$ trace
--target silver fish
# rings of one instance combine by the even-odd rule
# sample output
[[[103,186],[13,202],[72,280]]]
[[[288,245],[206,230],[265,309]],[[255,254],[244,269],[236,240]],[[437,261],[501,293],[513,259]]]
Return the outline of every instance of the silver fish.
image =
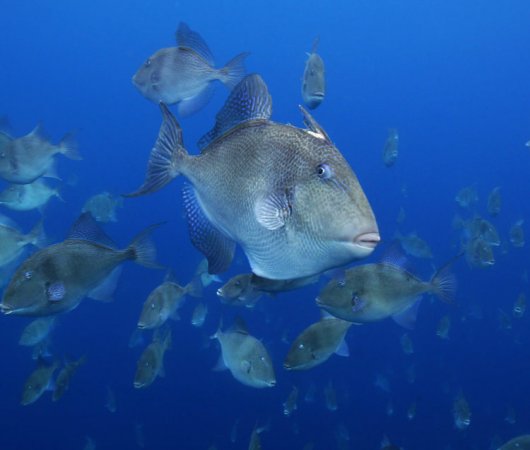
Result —
[[[147,98],[155,103],[178,104],[178,110],[180,115],[184,116],[192,114],[201,109],[210,99],[213,93],[213,82],[218,79],[231,90],[243,77],[245,73],[244,60],[249,53],[241,53],[235,57],[223,67],[215,70],[213,57],[207,45],[200,35],[189,28],[185,23],[181,22],[176,33],[177,47],[164,48],[159,50],[149,57],[133,76],[132,81],[136,88]]]
[[[138,389],[146,387],[153,383],[158,376],[164,376],[164,366],[163,361],[165,352],[171,347],[171,331],[167,329],[162,333],[157,329],[154,334],[152,341],[143,352],[137,363],[137,368],[134,380],[134,387]]]
[[[89,198],[85,203],[82,209],[82,212],[90,212],[96,221],[104,223],[111,222],[117,222],[116,211],[117,208],[122,206],[123,202],[122,198],[116,197],[106,191],[105,191]]]
[[[314,40],[311,53],[308,54],[308,58],[306,62],[302,82],[302,97],[305,104],[309,109],[314,109],[321,104],[325,96],[326,91],[325,74],[325,69],[323,59],[316,53],[319,43],[319,39],[318,37]]]
[[[215,128],[200,140],[201,155],[190,156],[183,147],[180,127],[165,105],[161,104],[164,120],[150,157],[145,183],[129,197],[155,192],[181,173],[193,184],[185,189],[185,202],[192,243],[208,258],[210,273],[217,273],[227,270],[232,260],[236,243],[241,245],[255,274],[267,279],[292,279],[314,275],[370,255],[380,240],[374,214],[354,173],[324,131],[306,111],[302,109],[307,130],[269,121],[272,105],[265,82],[256,74],[248,76],[235,87],[217,118]]]
[[[10,219],[4,216],[0,215],[0,267],[5,266],[14,261],[21,255],[25,247],[29,245],[40,247],[43,245],[45,238],[42,222],[40,222],[27,234],[22,234],[15,223]]]
[[[39,360],[38,367],[30,375],[26,381],[23,390],[21,404],[25,406],[35,402],[41,397],[46,390],[51,390],[53,374],[60,364],[54,361],[51,365],[47,365],[40,361]]]
[[[0,193],[0,205],[4,206],[10,209],[18,211],[27,211],[35,209],[40,209],[41,211],[52,197],[56,197],[63,201],[63,200],[57,188],[51,187],[44,181],[42,179],[38,179],[33,182],[28,184],[13,184]]]
[[[389,129],[388,136],[384,146],[383,155],[383,161],[386,167],[390,167],[394,165],[398,157],[399,135],[397,129]]]

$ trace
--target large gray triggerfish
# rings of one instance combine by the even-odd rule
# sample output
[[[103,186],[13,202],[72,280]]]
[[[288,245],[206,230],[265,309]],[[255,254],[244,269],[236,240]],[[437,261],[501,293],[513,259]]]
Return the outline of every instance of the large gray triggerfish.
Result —
[[[218,80],[231,89],[242,79],[245,74],[244,60],[249,53],[242,53],[236,56],[223,67],[219,69],[215,68],[212,54],[206,43],[199,34],[191,30],[185,23],[181,22],[176,33],[177,47],[164,48],[159,50],[147,59],[134,75],[132,81],[136,88],[147,98],[156,103],[161,101],[167,104],[173,104],[178,103],[178,111],[181,116],[186,116],[196,112],[206,105],[213,94],[213,81]]]
[[[301,109],[307,129],[271,122],[272,100],[260,75],[252,74],[243,79],[234,89],[216,118],[216,125],[198,143],[201,153],[196,156],[189,155],[183,146],[181,127],[166,106],[161,102],[163,121],[158,138],[151,152],[144,184],[128,197],[156,192],[178,175],[183,174],[192,185],[185,188],[184,196],[191,241],[208,259],[210,273],[219,273],[228,269],[232,260],[236,242],[243,248],[254,274],[269,279],[291,279],[311,276],[370,255],[380,240],[378,227],[371,207],[355,174],[323,129],[305,109]]]

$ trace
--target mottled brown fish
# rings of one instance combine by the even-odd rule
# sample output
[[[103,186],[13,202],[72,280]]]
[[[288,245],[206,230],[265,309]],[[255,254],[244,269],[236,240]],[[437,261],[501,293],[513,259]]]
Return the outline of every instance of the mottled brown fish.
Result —
[[[55,371],[59,365],[56,361],[51,364],[46,364],[42,361],[39,361],[38,366],[31,374],[26,381],[23,390],[21,404],[25,406],[35,402],[41,397],[46,390],[51,390],[53,385],[52,378]]]
[[[325,72],[324,63],[320,55],[316,53],[319,43],[319,38],[317,37],[313,43],[311,53],[308,53],[308,58],[305,65],[302,81],[302,97],[305,104],[309,109],[314,109],[320,105],[324,99],[326,91]]]
[[[72,376],[77,372],[78,368],[86,362],[86,356],[82,356],[79,360],[66,362],[66,363],[59,373],[55,382],[55,387],[52,396],[52,401],[58,401],[64,394],[69,387]]]
[[[219,80],[231,90],[243,77],[245,73],[244,61],[249,53],[242,53],[236,56],[223,67],[219,69],[215,68],[212,54],[206,43],[198,33],[191,30],[185,23],[181,21],[176,33],[177,47],[164,48],[159,50],[149,57],[134,75],[132,81],[136,88],[147,98],[155,103],[178,104],[178,110],[180,115],[184,116],[192,114],[201,109],[210,99],[213,94],[213,82]]]
[[[220,112],[213,130],[200,140],[201,155],[190,156],[182,145],[182,132],[176,120],[164,104],[160,104],[164,120],[150,157],[145,183],[130,197],[154,192],[182,173],[191,183],[184,192],[191,241],[208,259],[210,273],[217,273],[227,270],[232,260],[236,243],[240,244],[250,263],[253,272],[260,277],[272,279],[290,279],[310,276],[370,255],[380,240],[375,217],[359,182],[348,164],[324,131],[306,111],[302,110],[308,130],[269,121],[273,104],[262,78],[254,74],[246,77],[234,89]]]
[[[165,376],[163,361],[165,352],[171,347],[171,331],[166,329],[163,333],[156,330],[153,336],[153,340],[143,352],[137,363],[137,368],[134,379],[134,388],[144,388],[150,385],[159,376]]]

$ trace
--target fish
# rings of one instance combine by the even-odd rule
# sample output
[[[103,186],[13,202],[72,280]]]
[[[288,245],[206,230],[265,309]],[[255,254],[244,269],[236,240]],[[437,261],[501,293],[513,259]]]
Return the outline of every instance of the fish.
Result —
[[[165,353],[171,346],[171,331],[168,329],[164,329],[162,333],[157,329],[154,333],[152,342],[148,345],[139,358],[133,384],[136,389],[145,388],[152,384],[158,376],[165,376],[164,366],[163,362]]]
[[[302,81],[302,99],[307,107],[312,110],[318,107],[324,99],[326,93],[325,70],[324,63],[321,57],[317,53],[316,54],[320,40],[318,36],[313,42],[311,53],[308,53],[308,58],[305,65]]]
[[[476,188],[476,185],[473,185],[462,188],[455,197],[455,200],[459,206],[465,209],[469,208],[471,206],[478,201],[478,196]]]
[[[46,390],[53,390],[53,374],[59,366],[58,362],[56,360],[51,364],[46,364],[40,359],[37,367],[29,376],[24,385],[21,401],[21,405],[25,406],[35,402],[43,395]]]
[[[404,251],[409,255],[419,258],[423,258],[430,259],[433,257],[432,252],[428,244],[422,239],[414,232],[404,235],[396,231],[395,237],[399,242]]]
[[[511,406],[508,406],[506,415],[504,419],[504,421],[511,425],[515,424],[516,422],[516,413],[515,409]]]
[[[95,450],[96,448],[96,444],[94,440],[90,436],[86,436],[85,439],[85,443],[84,450]]]
[[[493,188],[488,197],[487,206],[488,213],[493,217],[497,217],[500,212],[502,204],[502,200],[500,192],[500,187],[498,186]]]
[[[227,271],[233,258],[236,242],[242,247],[254,274],[267,279],[292,279],[315,275],[370,255],[381,239],[373,211],[357,178],[344,158],[331,142],[325,132],[302,107],[302,111],[308,130],[269,121],[272,103],[267,87],[259,75],[253,74],[246,77],[234,88],[217,117],[215,127],[199,141],[200,155],[191,157],[182,146],[182,131],[176,120],[162,102],[163,122],[158,139],[151,153],[145,183],[136,191],[125,196],[132,197],[155,192],[181,173],[192,183],[183,190],[191,241],[208,259],[209,272],[214,274]]]
[[[188,116],[198,111],[207,104],[213,94],[213,82],[219,79],[230,91],[245,75],[244,61],[249,53],[240,53],[219,70],[214,67],[214,59],[208,46],[201,36],[196,32],[191,30],[186,23],[180,22],[176,34],[177,46],[160,49],[148,58],[137,71],[132,78],[132,83],[144,97],[156,103],[163,102],[169,105],[178,103],[178,111],[180,116]]]
[[[82,212],[90,212],[91,214],[97,222],[105,223],[112,222],[117,222],[116,209],[123,206],[123,199],[120,197],[114,196],[108,192],[104,191],[89,198],[85,203],[82,209]]]
[[[521,292],[518,296],[513,306],[512,313],[515,318],[521,318],[523,317],[526,310],[526,296],[525,294]]]
[[[29,134],[19,138],[9,138],[9,142],[0,149],[0,177],[9,183],[20,184],[28,184],[33,182],[42,176],[54,178],[58,178],[54,164],[54,155],[61,154],[70,159],[77,160],[81,159],[74,139],[71,133],[66,134],[57,145],[52,144],[50,140],[46,136],[41,125],[37,125]]]
[[[517,248],[520,248],[524,247],[525,241],[524,231],[523,227],[524,221],[523,219],[516,221],[512,226],[509,231],[509,239],[512,245]]]
[[[491,246],[499,246],[501,242],[499,235],[495,227],[492,223],[485,219],[479,216],[475,216],[474,218],[468,221],[464,222],[464,226],[465,232],[469,240],[477,239],[481,239]]]
[[[411,421],[415,419],[417,410],[417,405],[416,400],[409,405],[409,406],[407,410],[407,419]]]
[[[143,306],[137,325],[138,329],[151,329],[160,327],[166,322],[168,318],[178,318],[178,309],[182,307],[186,295],[200,296],[201,291],[201,287],[197,285],[198,280],[194,279],[184,287],[181,286],[175,282],[171,272],[168,272],[163,283],[158,286],[150,293]]]
[[[467,243],[465,247],[465,257],[467,262],[470,267],[485,268],[492,267],[495,263],[495,258],[493,252],[492,246],[482,238],[476,238]]]
[[[39,178],[31,183],[25,184],[12,184],[0,193],[0,205],[16,211],[28,211],[36,209],[42,212],[50,199],[55,197],[64,202],[57,187],[50,187],[44,180]]]
[[[471,422],[471,412],[469,404],[461,392],[460,392],[454,401],[453,406],[453,416],[455,427],[460,430],[464,430],[468,428]]]
[[[318,275],[294,279],[284,280],[272,280],[260,277],[252,273],[246,273],[234,276],[230,280],[217,290],[217,294],[223,303],[230,304],[236,306],[244,306],[252,308],[263,294],[274,294],[295,289],[304,286],[318,282],[319,277]]]
[[[46,239],[42,223],[40,220],[28,234],[23,234],[20,230],[17,224],[6,216],[0,215],[0,267],[4,267],[13,262],[22,254],[26,246],[30,245],[38,248],[42,246]]]
[[[337,397],[335,389],[331,380],[330,380],[324,389],[324,393],[326,408],[330,411],[336,411],[338,408]]]
[[[44,340],[49,337],[50,332],[54,325],[56,317],[52,316],[35,319],[31,322],[25,327],[19,340],[19,345],[26,346],[34,346],[38,344]]]
[[[257,423],[256,423],[252,431],[249,441],[248,450],[261,450],[262,448],[260,436],[260,434],[268,428],[267,426],[263,427],[258,427]]]
[[[295,410],[297,410],[298,388],[295,386],[293,386],[289,395],[285,402],[282,404],[283,408],[283,414],[288,417],[292,415]]]
[[[333,353],[343,356],[349,356],[349,351],[344,339],[346,334],[352,324],[353,323],[325,315],[321,320],[311,325],[302,332],[295,340],[292,344],[284,362],[284,368],[288,370],[307,370],[325,362]]]
[[[136,445],[141,448],[145,448],[145,443],[144,428],[143,424],[136,422],[134,426],[135,436]]]
[[[338,318],[357,323],[373,322],[392,316],[395,321],[402,326],[409,329],[413,327],[421,296],[426,293],[432,294],[446,302],[451,302],[456,288],[456,279],[450,270],[451,261],[443,266],[435,272],[429,281],[423,281],[397,263],[385,262],[360,265],[346,270],[344,278],[338,281],[333,279],[322,289],[316,300],[318,306]]]
[[[383,161],[386,167],[392,167],[396,162],[398,157],[399,137],[398,130],[394,128],[388,130],[388,136],[384,146],[383,153]]]
[[[445,340],[449,339],[449,333],[451,325],[450,317],[446,315],[441,318],[437,326],[436,335],[442,339],[446,339]]]
[[[119,266],[126,260],[132,260],[145,267],[160,268],[155,262],[156,250],[148,235],[159,225],[150,226],[136,236],[126,249],[117,249],[89,213],[82,213],[73,225],[66,240],[41,249],[29,257],[18,267],[5,290],[0,304],[0,308],[4,314],[29,316],[45,316],[70,311],[77,307],[85,296],[98,300],[108,301],[116,285],[120,270]]]
[[[210,274],[208,271],[208,260],[204,258],[198,265],[195,271],[194,278],[199,278],[203,287],[205,288],[209,286],[213,283],[221,283],[222,279],[218,276],[214,274]]]
[[[499,447],[497,450],[530,450],[530,434],[526,435],[522,435],[514,438]],[[527,145],[530,147],[530,144]]]
[[[193,311],[191,320],[191,324],[196,327],[200,327],[204,324],[208,309],[207,305],[203,302],[199,302],[196,306]]]
[[[230,433],[230,441],[233,445],[237,440],[238,430],[240,419],[238,418],[236,418],[232,426]]]
[[[115,413],[117,410],[117,403],[115,394],[113,390],[107,385],[106,388],[106,395],[105,408],[111,413]]]
[[[410,337],[407,333],[406,333],[401,336],[400,341],[401,346],[404,354],[409,355],[413,354],[414,353],[414,349],[412,341]]]
[[[247,386],[255,388],[267,388],[276,386],[276,379],[271,358],[263,343],[249,334],[245,323],[239,318],[230,330],[223,332],[220,327],[211,339],[217,339],[221,347],[221,355],[215,370],[220,370],[229,369],[233,377],[241,383]]]
[[[312,382],[311,382],[308,387],[305,395],[304,396],[304,401],[307,403],[312,403],[315,401],[316,393],[316,385]]]
[[[382,441],[380,445],[380,449],[383,450],[400,450],[400,447],[397,446],[391,443],[387,436],[384,436]]]
[[[66,362],[64,366],[59,373],[55,381],[55,387],[53,391],[52,398],[54,402],[59,400],[64,394],[69,387],[72,376],[77,372],[78,368],[86,362],[86,356],[83,356],[76,361],[70,361]]]

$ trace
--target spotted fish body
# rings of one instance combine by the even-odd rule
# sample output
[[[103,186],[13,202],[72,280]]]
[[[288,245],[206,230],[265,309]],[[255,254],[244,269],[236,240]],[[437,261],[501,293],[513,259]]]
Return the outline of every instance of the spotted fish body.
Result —
[[[190,156],[182,145],[182,132],[177,122],[165,106],[161,105],[164,119],[157,142],[152,150],[145,183],[129,197],[155,192],[181,173],[192,184],[185,189],[184,198],[192,243],[207,257],[211,274],[227,270],[232,259],[236,242],[241,246],[249,261],[254,274],[267,279],[291,279],[311,276],[369,255],[380,240],[373,212],[355,174],[324,131],[306,111],[302,109],[308,130],[269,121],[272,105],[265,83],[258,75],[249,75],[234,88],[224,107],[218,114],[214,128],[198,142],[202,152],[197,156]]]

